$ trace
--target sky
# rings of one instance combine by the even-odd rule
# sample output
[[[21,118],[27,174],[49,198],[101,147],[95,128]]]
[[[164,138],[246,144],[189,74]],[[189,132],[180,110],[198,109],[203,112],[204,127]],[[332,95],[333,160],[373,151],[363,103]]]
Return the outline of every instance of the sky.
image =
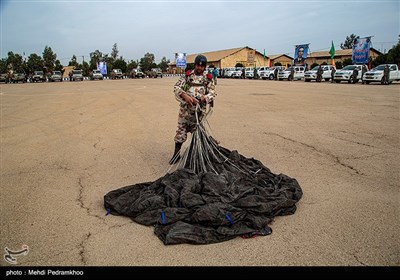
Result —
[[[329,50],[333,41],[336,49],[340,49],[340,44],[344,42],[347,36],[355,34],[361,37],[371,36],[372,46],[382,52],[386,52],[399,41],[400,29],[400,0],[329,0],[233,1],[146,1],[46,0],[0,0],[0,20],[1,58],[6,58],[9,51],[28,56],[34,52],[41,56],[46,46],[50,47],[63,65],[67,65],[74,54],[80,62],[89,61],[91,52],[98,50],[104,54],[110,54],[116,42],[119,54],[126,61],[139,60],[147,53],[153,53],[157,64],[164,57],[174,62],[175,53],[195,54],[247,46],[267,55],[287,54],[293,57],[296,44],[309,44],[309,52]]]

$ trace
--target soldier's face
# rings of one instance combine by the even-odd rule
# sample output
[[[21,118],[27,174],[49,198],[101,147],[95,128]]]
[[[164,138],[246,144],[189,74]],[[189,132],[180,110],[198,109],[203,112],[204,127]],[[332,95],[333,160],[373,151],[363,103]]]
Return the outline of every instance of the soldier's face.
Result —
[[[195,74],[198,75],[202,74],[204,72],[205,68],[205,66],[199,65],[195,65]]]
[[[303,57],[303,53],[304,51],[301,47],[298,51],[298,57],[301,58]]]

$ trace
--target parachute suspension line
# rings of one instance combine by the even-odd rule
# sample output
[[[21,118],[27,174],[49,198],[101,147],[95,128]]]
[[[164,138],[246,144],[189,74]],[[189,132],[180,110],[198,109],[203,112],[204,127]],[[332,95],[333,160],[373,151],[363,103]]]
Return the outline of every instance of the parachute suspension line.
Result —
[[[194,171],[196,174],[208,172],[212,172],[218,175],[219,174],[217,166],[227,164],[231,166],[242,173],[246,173],[247,172],[238,166],[230,159],[223,154],[215,141],[205,127],[206,124],[211,131],[211,128],[206,117],[210,113],[210,109],[200,120],[199,114],[201,114],[200,107],[197,103],[195,112],[196,122],[195,127],[191,135],[190,143],[185,149],[181,149],[183,153],[179,162],[177,165],[170,165],[166,170],[164,174],[170,171],[182,168],[190,169]]]

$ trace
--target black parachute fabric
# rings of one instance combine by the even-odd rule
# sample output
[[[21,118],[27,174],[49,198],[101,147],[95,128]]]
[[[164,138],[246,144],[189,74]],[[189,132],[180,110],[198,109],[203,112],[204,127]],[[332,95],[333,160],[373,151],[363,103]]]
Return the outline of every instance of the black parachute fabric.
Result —
[[[274,174],[258,160],[244,157],[236,151],[231,151],[219,145],[207,132],[202,123],[197,123],[197,127],[192,134],[191,142],[183,154],[176,170],[152,182],[140,183],[123,187],[107,193],[104,197],[104,206],[111,214],[131,217],[135,222],[145,225],[153,225],[155,234],[163,241],[165,245],[185,243],[198,244],[207,244],[225,241],[240,236],[245,238],[273,233],[269,225],[274,217],[292,214],[296,211],[296,203],[302,198],[302,191],[296,179],[287,176],[283,174]]]

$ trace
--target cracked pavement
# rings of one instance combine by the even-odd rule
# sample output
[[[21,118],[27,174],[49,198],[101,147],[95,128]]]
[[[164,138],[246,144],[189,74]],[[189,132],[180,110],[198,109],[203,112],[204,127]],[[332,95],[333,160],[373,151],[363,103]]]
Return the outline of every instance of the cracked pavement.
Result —
[[[400,208],[399,178],[400,82],[387,86],[377,85],[316,83],[219,79],[214,111],[209,120],[213,135],[227,148],[258,159],[274,173],[283,173],[297,179],[304,192],[295,215],[277,217],[271,225],[273,233],[269,236],[246,239],[238,238],[217,244],[165,246],[153,233],[153,228],[140,225],[126,217],[107,215],[103,205],[103,196],[108,192],[123,186],[156,180],[165,174],[174,146],[173,140],[179,108],[171,90],[178,77],[166,77],[162,79],[136,79],[30,84],[0,84],[1,127],[0,247],[18,250],[25,244],[29,246],[29,254],[17,257],[18,265],[29,266],[231,266],[396,266],[400,264],[399,226]],[[1,265],[8,265],[2,257]]]

